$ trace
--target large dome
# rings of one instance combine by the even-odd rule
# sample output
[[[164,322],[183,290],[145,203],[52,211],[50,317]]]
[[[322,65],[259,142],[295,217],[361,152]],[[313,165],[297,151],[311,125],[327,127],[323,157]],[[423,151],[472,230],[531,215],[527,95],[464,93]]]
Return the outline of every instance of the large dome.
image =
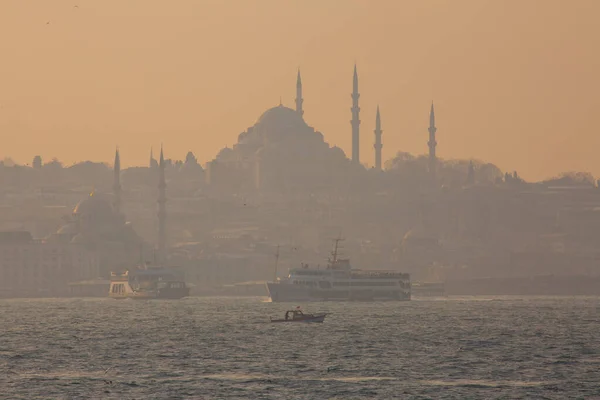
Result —
[[[305,127],[306,124],[301,116],[294,110],[280,104],[280,105],[269,109],[261,115],[257,122],[258,126],[263,129],[274,130],[278,131],[292,129],[299,127]]]
[[[111,216],[113,212],[112,208],[109,202],[92,192],[88,197],[77,204],[73,211],[73,214],[80,216],[96,215],[101,216]]]

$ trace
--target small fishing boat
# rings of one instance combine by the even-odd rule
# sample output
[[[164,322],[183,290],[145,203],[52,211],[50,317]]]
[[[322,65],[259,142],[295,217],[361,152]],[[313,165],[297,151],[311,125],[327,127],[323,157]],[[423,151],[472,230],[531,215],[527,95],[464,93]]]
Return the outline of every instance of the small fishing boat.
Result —
[[[327,314],[326,313],[310,314],[304,314],[301,310],[298,309],[294,310],[288,310],[285,314],[284,319],[276,319],[270,318],[272,323],[287,322],[317,323],[323,323],[325,318]]]

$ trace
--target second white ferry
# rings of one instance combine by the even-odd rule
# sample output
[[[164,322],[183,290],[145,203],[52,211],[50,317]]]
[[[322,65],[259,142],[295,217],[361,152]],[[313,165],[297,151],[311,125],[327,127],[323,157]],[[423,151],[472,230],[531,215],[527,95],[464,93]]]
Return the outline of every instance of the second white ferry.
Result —
[[[109,289],[109,297],[117,299],[138,299],[142,300],[153,299],[180,299],[189,296],[190,289],[183,280],[176,276],[181,274],[174,268],[160,267],[144,265],[137,268],[120,273],[111,272],[111,281]]]
[[[409,274],[391,270],[361,270],[352,268],[348,259],[338,259],[338,246],[341,239],[336,239],[331,256],[325,268],[311,268],[308,264],[304,264],[299,268],[291,268],[287,278],[267,283],[270,299],[275,302],[345,301],[411,300],[411,283]]]

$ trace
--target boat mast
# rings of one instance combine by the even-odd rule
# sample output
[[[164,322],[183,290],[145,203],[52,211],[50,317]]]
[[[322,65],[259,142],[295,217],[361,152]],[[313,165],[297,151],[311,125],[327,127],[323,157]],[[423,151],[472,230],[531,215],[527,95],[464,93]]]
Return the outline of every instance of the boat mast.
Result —
[[[329,259],[329,263],[330,267],[336,264],[337,262],[338,252],[339,246],[339,242],[343,240],[340,235],[340,237],[333,239],[334,243],[334,248],[331,254],[332,257]]]
[[[278,262],[279,257],[280,253],[279,252],[280,247],[281,246],[277,245],[275,257],[275,263],[274,278],[274,282],[278,281],[277,280]]]

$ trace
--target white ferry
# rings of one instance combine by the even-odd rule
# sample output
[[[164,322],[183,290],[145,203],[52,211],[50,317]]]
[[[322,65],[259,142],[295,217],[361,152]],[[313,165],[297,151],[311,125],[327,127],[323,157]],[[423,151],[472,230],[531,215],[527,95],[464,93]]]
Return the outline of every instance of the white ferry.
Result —
[[[180,299],[189,295],[190,289],[185,282],[176,278],[177,273],[173,269],[161,267],[152,267],[144,266],[121,273],[111,272],[111,280],[109,290],[109,297],[117,299]]]
[[[304,264],[299,268],[291,268],[288,277],[267,283],[270,299],[275,302],[345,301],[411,300],[411,283],[409,274],[390,270],[361,270],[351,268],[349,259],[338,259],[338,246],[341,239],[336,239],[332,255],[325,268],[311,268],[308,264]]]

